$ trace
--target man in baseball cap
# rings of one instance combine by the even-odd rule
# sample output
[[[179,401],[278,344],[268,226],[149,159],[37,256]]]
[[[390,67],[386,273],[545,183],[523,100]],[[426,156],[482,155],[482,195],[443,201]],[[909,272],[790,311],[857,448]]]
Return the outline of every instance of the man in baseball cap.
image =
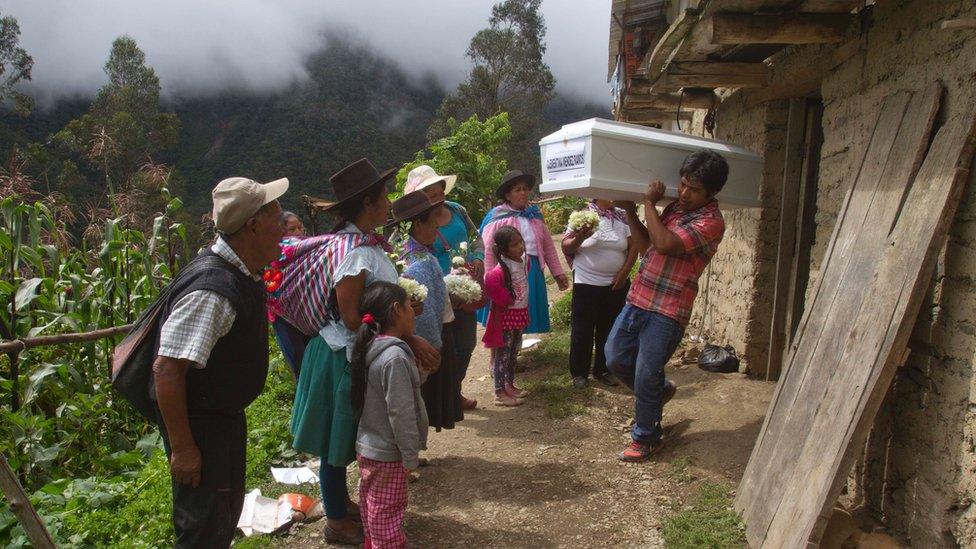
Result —
[[[279,243],[284,234],[282,211],[277,199],[287,191],[289,181],[285,178],[262,184],[247,178],[235,177],[222,180],[213,190],[213,219],[217,233],[216,241],[174,277],[159,316],[159,347],[153,367],[153,385],[150,390],[158,406],[158,423],[170,463],[173,491],[173,519],[177,547],[230,547],[243,504],[247,430],[244,409],[262,392],[267,374],[269,358],[266,295],[261,272],[280,255]]]

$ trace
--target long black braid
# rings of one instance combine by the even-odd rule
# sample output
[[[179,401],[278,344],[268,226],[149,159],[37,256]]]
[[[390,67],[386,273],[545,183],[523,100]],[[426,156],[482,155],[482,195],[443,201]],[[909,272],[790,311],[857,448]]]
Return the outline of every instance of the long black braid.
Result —
[[[495,231],[492,245],[492,249],[498,263],[503,269],[505,285],[511,295],[513,300],[518,299],[513,286],[511,273],[509,268],[503,259],[511,243],[517,238],[521,238],[520,232],[513,227],[505,225],[499,228]]]

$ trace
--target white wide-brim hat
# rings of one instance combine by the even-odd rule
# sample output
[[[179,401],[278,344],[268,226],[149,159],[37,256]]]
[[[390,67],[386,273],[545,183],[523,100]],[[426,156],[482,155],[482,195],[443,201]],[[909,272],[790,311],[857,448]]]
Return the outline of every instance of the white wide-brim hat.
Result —
[[[455,185],[457,177],[456,175],[440,175],[436,173],[434,169],[427,165],[420,165],[411,170],[408,174],[406,183],[404,189],[404,194],[408,194],[414,191],[423,189],[437,183],[443,182],[445,185],[445,194],[449,194]]]

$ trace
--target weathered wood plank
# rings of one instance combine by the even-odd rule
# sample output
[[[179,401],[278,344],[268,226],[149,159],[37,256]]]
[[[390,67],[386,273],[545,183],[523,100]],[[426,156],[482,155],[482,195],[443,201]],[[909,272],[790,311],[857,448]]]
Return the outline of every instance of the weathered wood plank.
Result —
[[[645,76],[648,80],[655,81],[660,75],[663,68],[666,64],[675,48],[679,45],[698,18],[699,11],[693,8],[689,8],[682,11],[675,20],[668,28],[653,49],[648,52],[642,60],[637,69],[637,73]]]
[[[684,87],[704,87],[708,88],[725,87],[733,88],[738,87],[761,87],[767,85],[769,78],[769,69],[764,63],[712,62],[681,62],[670,64],[655,86],[656,89],[678,89]]]
[[[781,467],[782,474],[770,488],[776,496],[781,496],[796,472],[798,455],[801,449],[794,441],[803,439],[829,386],[847,334],[852,328],[849,323],[865,295],[867,283],[883,248],[884,234],[897,215],[901,198],[921,163],[939,102],[939,91],[931,89],[912,97],[899,126],[891,131],[895,136],[887,157],[876,169],[868,172],[879,176],[858,181],[855,187],[850,219],[854,222],[838,235],[836,252],[840,261],[832,264],[828,272],[824,272],[824,288],[810,307],[819,313],[816,323],[810,319],[798,338],[797,350],[787,368],[799,367],[787,375],[792,384],[792,396],[780,413],[784,421],[779,442],[770,448],[769,460]],[[761,526],[774,518],[783,499],[772,496],[762,511],[756,526]]]
[[[56,547],[42,520],[33,508],[27,495],[21,486],[14,472],[10,467],[5,456],[0,455],[0,489],[8,501],[11,509],[17,517],[35,548],[42,549],[52,549]]]
[[[802,174],[804,136],[806,132],[806,101],[802,99],[795,99],[790,101],[787,126],[786,151],[781,189],[779,234],[777,242],[777,253],[774,277],[773,306],[765,378],[768,380],[777,378],[781,369],[783,353],[783,346],[788,328],[786,324],[788,298],[797,230],[797,225],[794,215],[798,208],[800,182]]]
[[[831,508],[839,494],[854,457],[847,449],[863,444],[897,367],[906,352],[908,339],[922,303],[939,251],[944,244],[968,174],[976,137],[976,116],[970,103],[970,110],[953,118],[938,133],[892,229],[880,227],[887,234],[882,257],[869,279],[869,288],[853,323],[858,329],[851,330],[831,383],[810,429],[797,468],[799,474],[783,497],[784,504],[770,528],[766,543],[776,547],[790,547],[806,542],[818,543]]]
[[[800,323],[795,340],[749,464],[736,503],[737,508],[743,511],[750,540],[760,546],[768,526],[777,509],[784,486],[792,477],[799,447],[780,442],[798,434],[810,420],[830,378],[820,379],[822,369],[838,354],[843,320],[851,318],[851,312],[844,310],[863,296],[864,288],[844,282],[849,271],[859,269],[880,253],[881,243],[865,235],[865,229],[877,223],[889,227],[900,203],[901,193],[909,184],[920,163],[939,101],[939,90],[934,88],[920,94],[900,93],[888,98],[883,106],[859,173],[849,190],[835,227],[814,293]]]
[[[667,93],[655,95],[647,94],[629,93],[624,101],[624,106],[628,108],[648,108],[671,109],[681,108],[706,109],[719,105],[721,100],[715,93],[709,90],[686,90],[683,95],[675,93]]]
[[[793,347],[742,483],[736,505],[743,513],[750,542],[754,545],[776,547],[778,542],[784,514],[792,503],[785,498],[794,483],[804,483],[806,476],[823,472],[819,462],[800,469],[806,446],[796,442],[808,440],[812,426],[816,425],[824,398],[836,383],[837,368],[852,335],[860,332],[851,323],[869,297],[867,293],[878,262],[885,252],[888,232],[898,217],[905,194],[923,158],[941,94],[941,86],[934,85],[920,94],[896,94],[885,102],[860,171],[849,192],[834,232],[815,292],[801,322]]]
[[[710,43],[725,45],[750,44],[802,44],[835,43],[843,40],[852,21],[852,16],[846,14],[794,13],[780,14],[764,14],[718,13],[712,16]]]

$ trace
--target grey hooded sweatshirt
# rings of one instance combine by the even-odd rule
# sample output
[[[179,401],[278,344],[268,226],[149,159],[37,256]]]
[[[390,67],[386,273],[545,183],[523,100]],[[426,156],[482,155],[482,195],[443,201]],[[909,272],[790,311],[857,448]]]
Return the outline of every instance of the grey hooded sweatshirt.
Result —
[[[425,405],[420,392],[421,380],[413,353],[401,339],[388,336],[376,336],[367,353],[366,360],[369,365],[367,373],[367,385],[362,415],[359,422],[356,447],[357,453],[369,459],[387,462],[401,461],[406,469],[417,469],[419,451],[426,448],[428,421]]]

